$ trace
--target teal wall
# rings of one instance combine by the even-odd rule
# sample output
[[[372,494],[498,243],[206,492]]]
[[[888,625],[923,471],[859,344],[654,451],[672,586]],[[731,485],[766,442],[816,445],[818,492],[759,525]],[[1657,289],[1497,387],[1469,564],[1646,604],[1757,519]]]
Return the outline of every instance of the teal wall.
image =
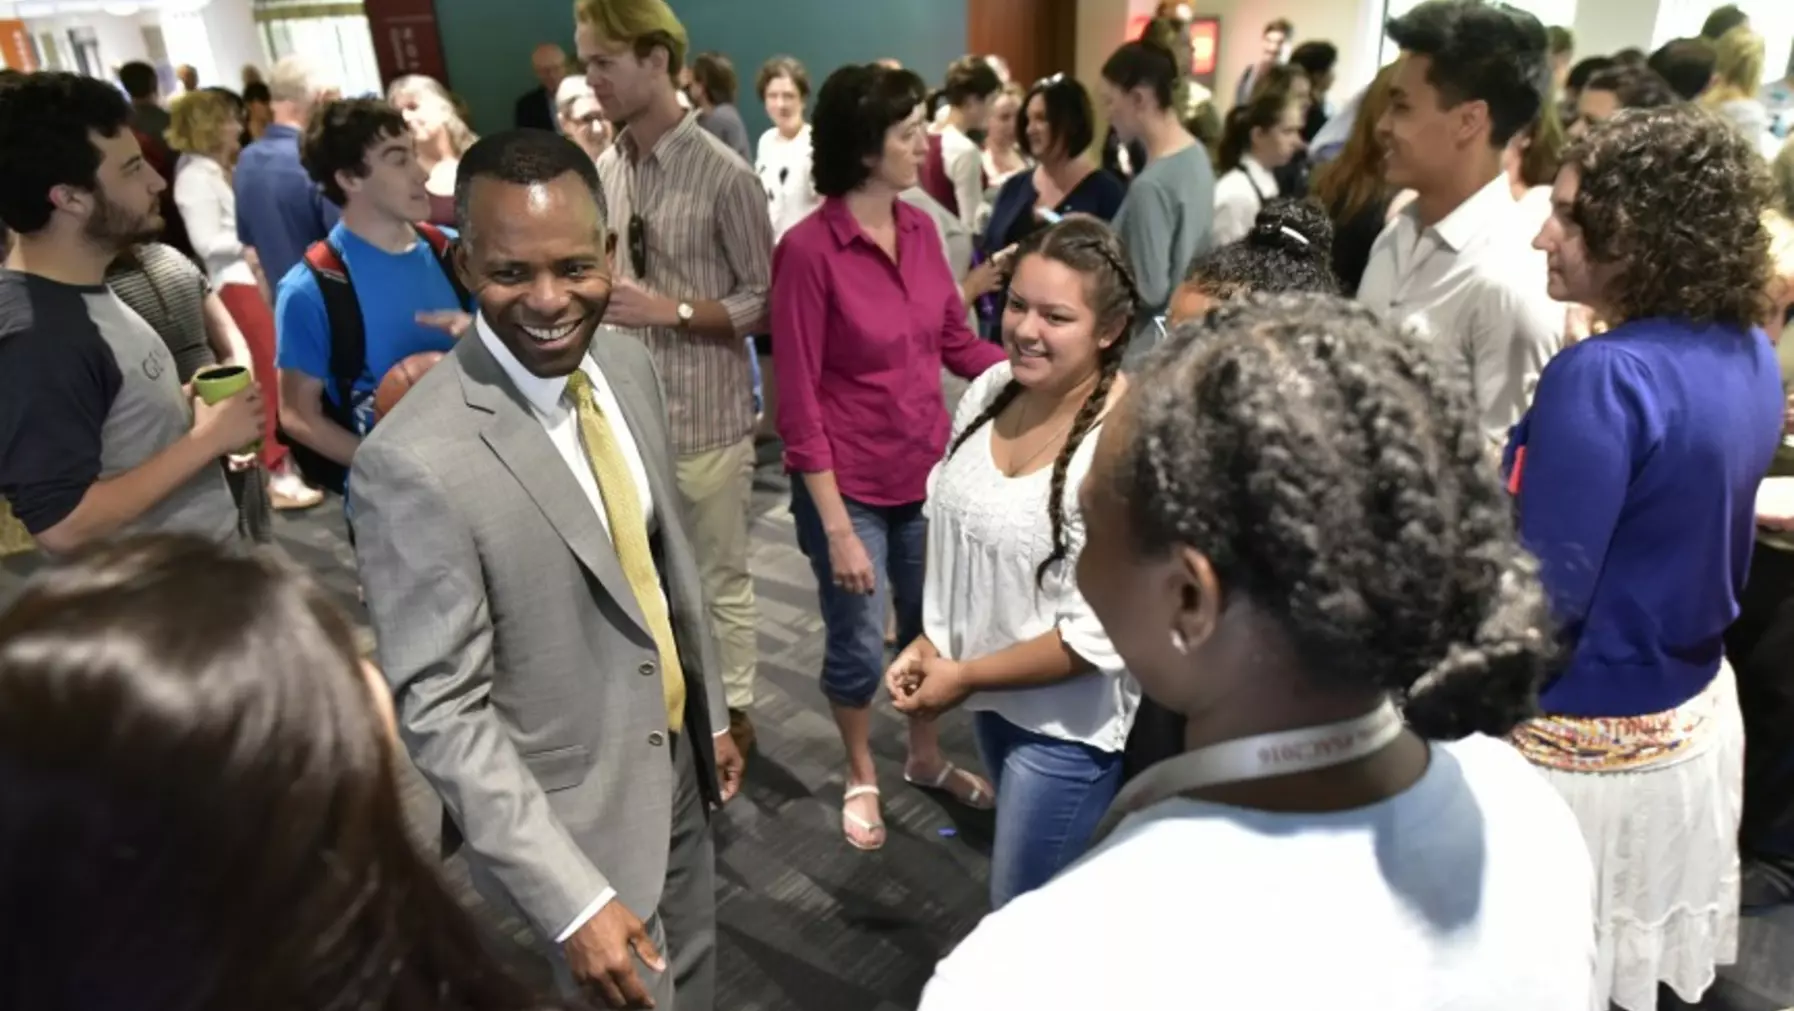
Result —
[[[817,88],[830,71],[843,64],[893,56],[931,82],[938,82],[951,61],[966,52],[966,0],[673,0],[673,7],[687,28],[694,51],[719,50],[732,59],[742,83],[738,103],[753,138],[771,125],[751,87],[759,66],[772,55],[787,54],[804,62]],[[509,127],[516,97],[536,85],[529,68],[529,52],[541,42],[559,42],[572,54],[573,0],[434,0],[451,88],[469,104],[477,131],[488,132]]]

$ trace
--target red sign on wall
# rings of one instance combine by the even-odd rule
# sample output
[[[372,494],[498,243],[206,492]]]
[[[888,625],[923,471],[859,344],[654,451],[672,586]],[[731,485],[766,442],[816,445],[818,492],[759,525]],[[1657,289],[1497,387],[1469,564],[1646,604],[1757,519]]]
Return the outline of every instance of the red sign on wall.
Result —
[[[29,33],[22,20],[0,20],[0,62],[7,68],[28,73],[38,71],[38,67]]]
[[[398,77],[413,74],[427,75],[447,85],[448,83],[433,0],[364,0],[364,9],[372,35],[378,67],[383,83],[389,84]]]

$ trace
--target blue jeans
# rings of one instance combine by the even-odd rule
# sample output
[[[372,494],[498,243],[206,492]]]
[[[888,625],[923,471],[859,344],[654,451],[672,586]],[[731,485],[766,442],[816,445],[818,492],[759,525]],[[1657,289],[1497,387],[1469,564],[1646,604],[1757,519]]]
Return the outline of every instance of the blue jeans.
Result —
[[[1083,855],[1089,841],[1122,784],[1122,755],[1020,729],[999,715],[986,711],[973,714],[976,740],[997,796],[995,833],[990,872],[991,905],[994,911],[1015,897],[1046,884],[1059,871]]]
[[[824,694],[835,704],[852,708],[868,707],[880,687],[886,663],[885,637],[887,603],[894,594],[899,644],[906,644],[920,635],[926,525],[921,502],[895,506],[870,506],[842,496],[855,532],[869,556],[876,580],[876,590],[871,596],[845,592],[833,583],[827,536],[821,518],[800,474],[791,474],[791,508],[799,546],[810,563],[818,585],[820,607],[826,630],[825,655],[821,679]]]

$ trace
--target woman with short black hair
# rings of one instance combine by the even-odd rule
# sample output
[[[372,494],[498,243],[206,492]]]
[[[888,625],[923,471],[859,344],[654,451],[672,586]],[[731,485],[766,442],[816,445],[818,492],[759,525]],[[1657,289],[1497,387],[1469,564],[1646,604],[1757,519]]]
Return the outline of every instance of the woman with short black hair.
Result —
[[[925,523],[923,509],[929,473],[945,449],[949,427],[940,381],[942,367],[970,380],[1006,358],[1001,348],[978,339],[967,326],[963,299],[929,215],[897,197],[916,184],[927,146],[922,117],[924,87],[913,73],[870,65],[840,68],[819,91],[813,123],[813,175],[824,204],[788,231],[774,254],[770,310],[779,398],[778,416],[799,544],[815,572],[827,639],[821,680],[844,744],[848,766],[842,825],[848,844],[871,851],[886,841],[870,744],[870,706],[884,671],[886,601],[894,595],[901,647],[920,634]],[[906,779],[982,809],[994,803],[989,783],[945,760],[933,721],[911,719]]]
[[[1012,246],[1069,214],[1085,214],[1106,222],[1115,216],[1126,193],[1124,183],[1095,163],[1087,154],[1094,138],[1094,112],[1089,94],[1080,82],[1061,73],[1035,83],[1025,95],[1019,141],[1022,152],[1036,163],[1032,171],[1020,172],[1006,181],[999,190],[981,244],[990,253]]]

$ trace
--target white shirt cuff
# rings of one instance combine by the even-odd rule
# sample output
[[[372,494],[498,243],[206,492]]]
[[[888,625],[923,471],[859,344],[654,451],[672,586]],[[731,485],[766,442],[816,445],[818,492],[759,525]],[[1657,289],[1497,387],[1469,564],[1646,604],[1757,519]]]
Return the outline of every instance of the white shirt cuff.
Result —
[[[616,898],[617,893],[614,888],[606,888],[593,902],[582,910],[555,938],[557,943],[564,943],[602,909],[606,905]]]
[[[730,731],[726,728],[724,729],[713,733],[713,739],[727,735]]]

